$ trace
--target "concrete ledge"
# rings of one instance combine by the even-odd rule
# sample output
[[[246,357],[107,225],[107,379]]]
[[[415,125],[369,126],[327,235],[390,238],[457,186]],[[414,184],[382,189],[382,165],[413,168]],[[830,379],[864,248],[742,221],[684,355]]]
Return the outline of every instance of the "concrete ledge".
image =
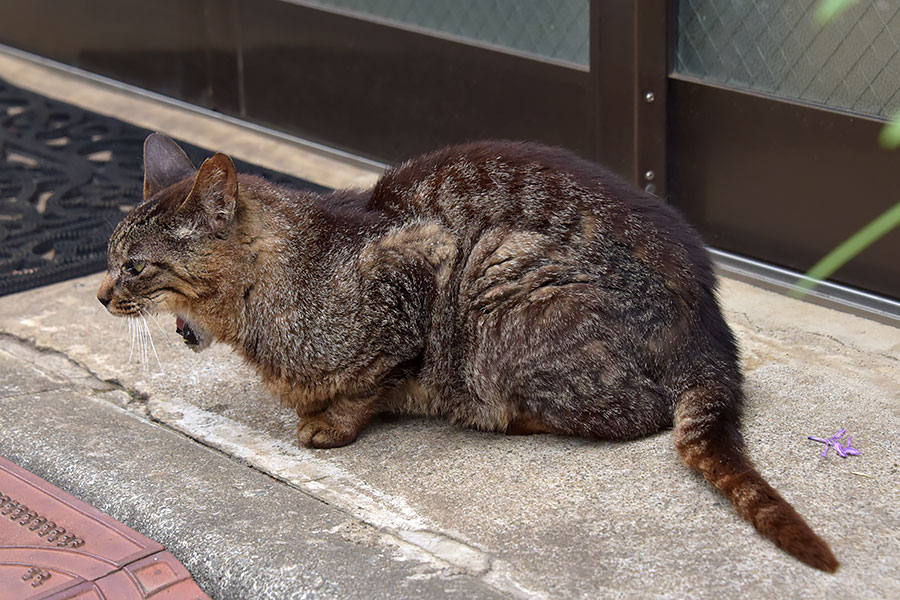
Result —
[[[215,598],[280,599],[294,598],[503,597],[481,581],[439,561],[416,561],[402,541],[376,543],[385,534],[344,512],[215,451],[119,407],[131,397],[112,384],[97,380],[59,356],[5,338],[0,340],[0,369],[5,387],[0,403],[0,453],[163,544],[185,564],[206,592]],[[13,379],[19,382],[17,389],[7,384]]]
[[[8,335],[3,352],[20,361],[3,376],[3,453],[170,547],[214,597],[277,597],[286,590],[323,590],[327,580],[345,595],[391,589],[398,596],[440,597],[448,581],[471,596],[648,598],[737,596],[757,598],[805,597],[824,594],[873,598],[900,595],[900,518],[897,511],[900,355],[896,329],[728,281],[722,286],[727,315],[741,340],[747,377],[748,405],[744,428],[751,454],[764,474],[832,545],[843,566],[833,577],[801,565],[759,537],[703,480],[681,465],[667,432],[621,445],[547,436],[509,437],[465,431],[440,422],[404,418],[378,421],[349,447],[321,452],[299,448],[294,441],[295,416],[266,395],[253,374],[224,346],[196,355],[149,324],[160,357],[128,362],[131,341],[121,321],[108,316],[94,297],[98,275],[0,299],[0,330]],[[863,456],[824,458],[806,435],[829,435],[846,426]],[[272,593],[232,578],[280,579],[285,586]],[[208,532],[224,528],[234,538],[210,548]],[[29,362],[46,371],[31,376],[23,364]],[[165,315],[159,324],[170,331],[175,325]],[[302,567],[289,571],[277,570],[294,561]],[[183,513],[172,508],[174,489]],[[390,557],[406,558],[400,569]],[[369,587],[352,587],[363,578]]]

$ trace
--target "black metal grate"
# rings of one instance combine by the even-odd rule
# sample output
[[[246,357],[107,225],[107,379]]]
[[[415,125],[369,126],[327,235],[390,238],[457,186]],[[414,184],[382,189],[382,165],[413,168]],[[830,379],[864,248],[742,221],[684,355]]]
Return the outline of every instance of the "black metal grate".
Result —
[[[308,4],[343,10],[458,36],[584,66],[589,64],[589,0],[437,0],[308,0]]]
[[[773,94],[777,96],[890,119],[900,110],[900,3],[886,0],[859,2],[823,26],[814,19],[814,12],[820,0],[743,1],[731,0],[679,0],[676,67],[677,72],[721,85]]]
[[[0,296],[105,269],[107,240],[116,225],[142,196],[142,146],[148,130],[20,89],[0,80]],[[241,161],[234,161],[239,170],[261,175],[281,184],[315,190],[326,189],[314,184]],[[197,146],[181,144],[194,163],[198,164],[213,153]]]

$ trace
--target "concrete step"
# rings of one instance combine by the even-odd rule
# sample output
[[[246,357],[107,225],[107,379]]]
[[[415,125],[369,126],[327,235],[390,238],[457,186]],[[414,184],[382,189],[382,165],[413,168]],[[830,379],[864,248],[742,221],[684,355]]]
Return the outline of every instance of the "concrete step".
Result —
[[[225,346],[196,354],[149,322],[157,351],[136,351],[122,321],[108,315],[94,297],[99,274],[0,299],[0,453],[161,543],[184,563],[213,598],[365,597],[441,597],[456,593],[466,597],[579,598],[718,597],[739,588],[743,597],[766,598],[852,592],[872,599],[900,594],[897,493],[899,338],[893,328],[772,294],[732,280],[722,290],[727,314],[741,341],[747,377],[746,439],[759,469],[830,543],[844,566],[833,576],[803,566],[758,536],[704,480],[680,464],[669,431],[623,445],[549,436],[509,437],[463,430],[438,421],[407,418],[379,419],[350,447],[320,451],[300,448],[293,437],[297,418],[265,393],[255,375]],[[807,435],[829,436],[844,426],[863,455],[825,458]],[[160,329],[175,329],[170,317],[159,317]]]
[[[41,350],[8,337],[0,338],[0,369],[3,385],[0,397],[0,454],[161,543],[181,560],[204,590],[216,599],[354,598],[499,598],[505,596],[474,575],[437,560],[415,560],[423,551],[337,507],[141,415],[138,397],[94,376],[53,351]]]

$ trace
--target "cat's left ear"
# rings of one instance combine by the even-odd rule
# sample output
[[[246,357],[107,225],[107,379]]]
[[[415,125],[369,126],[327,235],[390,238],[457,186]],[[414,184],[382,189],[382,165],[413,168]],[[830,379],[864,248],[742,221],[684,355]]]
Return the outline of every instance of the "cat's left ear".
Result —
[[[213,157],[206,159],[197,172],[191,192],[179,208],[176,213],[189,214],[200,222],[208,226],[212,233],[217,234],[224,230],[231,221],[234,215],[238,193],[237,175],[233,163],[229,157],[218,152]]]
[[[144,142],[144,182],[143,191],[145,200],[159,191],[188,177],[194,170],[193,164],[178,144],[168,137],[159,133],[151,133]]]

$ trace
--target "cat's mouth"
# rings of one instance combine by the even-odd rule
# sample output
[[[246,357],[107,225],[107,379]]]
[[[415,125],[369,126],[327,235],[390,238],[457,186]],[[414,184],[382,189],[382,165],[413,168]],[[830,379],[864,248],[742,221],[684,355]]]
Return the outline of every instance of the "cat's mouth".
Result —
[[[195,323],[191,322],[187,319],[179,315],[176,315],[176,332],[184,338],[185,343],[193,350],[197,352],[201,351],[210,345],[209,337],[205,331]]]

